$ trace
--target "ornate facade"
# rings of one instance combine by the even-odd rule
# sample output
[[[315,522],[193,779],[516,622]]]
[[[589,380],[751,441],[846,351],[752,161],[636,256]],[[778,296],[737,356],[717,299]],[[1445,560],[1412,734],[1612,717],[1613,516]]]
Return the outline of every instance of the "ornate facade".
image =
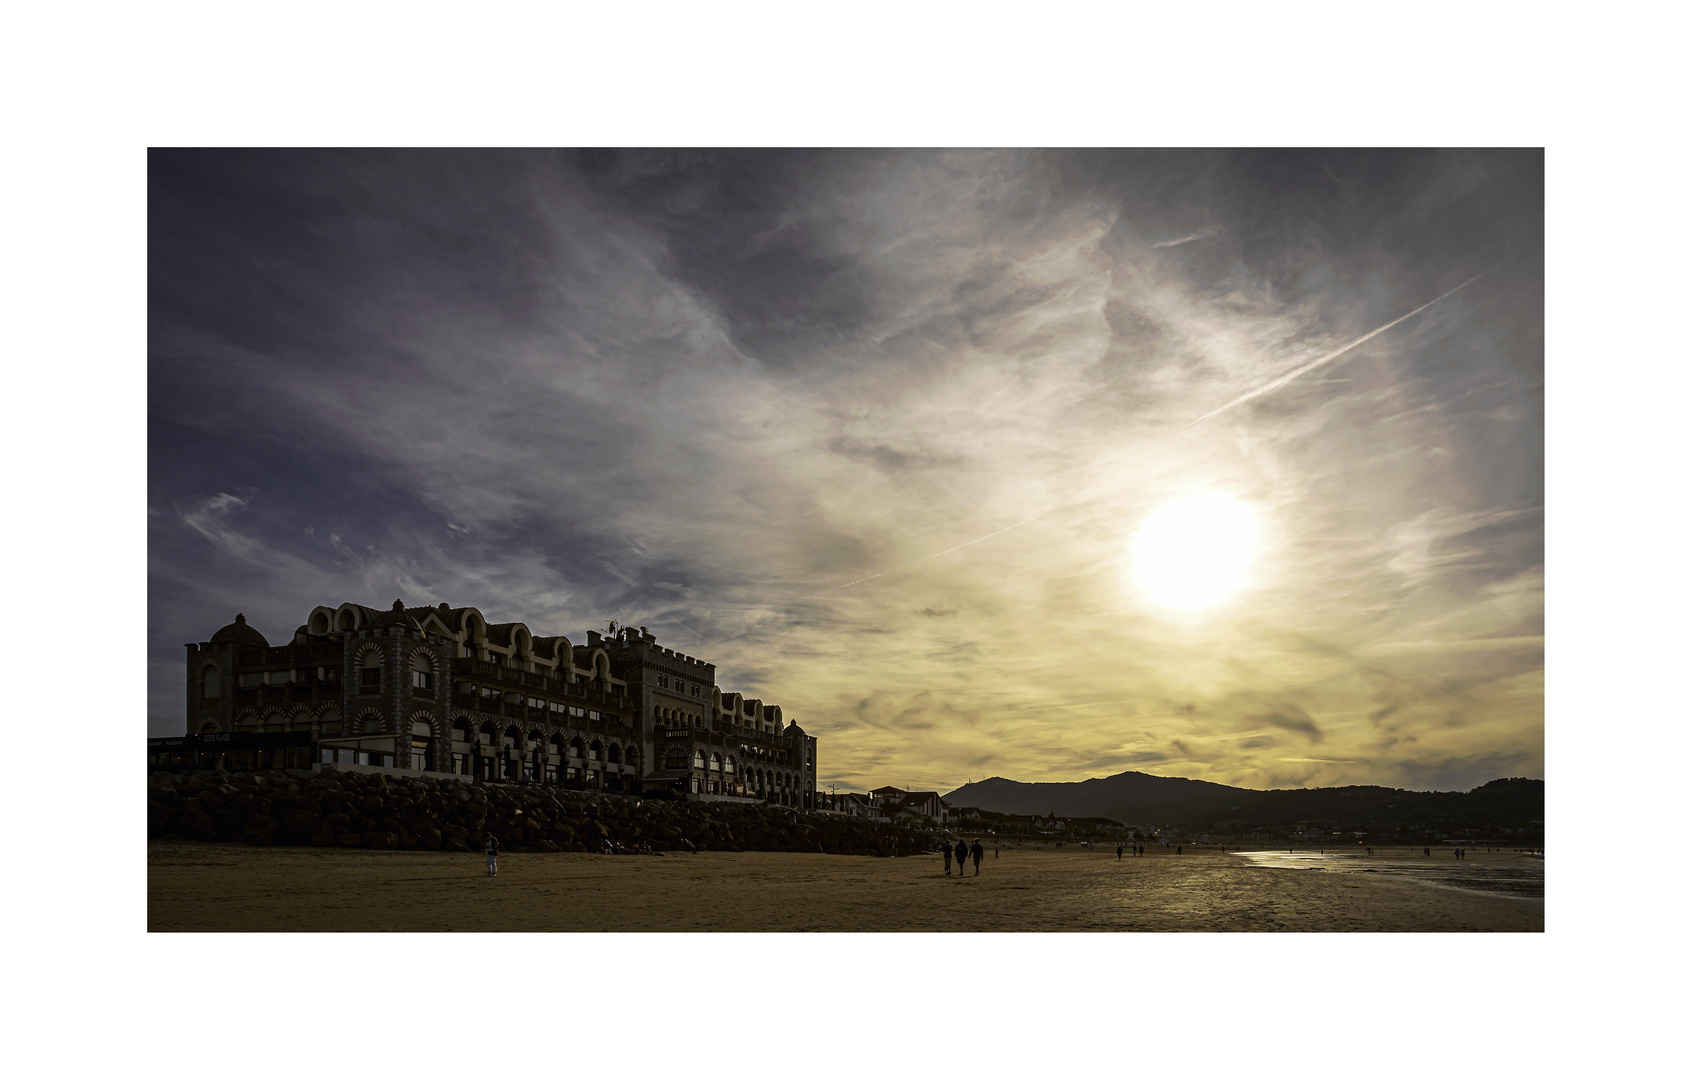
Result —
[[[492,781],[545,783],[586,790],[633,793],[664,787],[702,798],[752,798],[805,807],[815,806],[816,740],[793,723],[783,727],[780,708],[720,691],[713,666],[662,647],[643,629],[628,628],[609,638],[590,631],[583,646],[562,637],[535,637],[523,623],[490,624],[474,607],[407,608],[398,600],[388,612],[353,604],[315,608],[287,645],[274,646],[242,617],[187,650],[188,733],[310,734],[315,761],[325,765],[453,774]]]

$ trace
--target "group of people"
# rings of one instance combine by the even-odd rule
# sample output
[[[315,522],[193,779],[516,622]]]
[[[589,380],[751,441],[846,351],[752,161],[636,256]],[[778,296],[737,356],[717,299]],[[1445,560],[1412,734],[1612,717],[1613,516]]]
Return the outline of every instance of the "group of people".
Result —
[[[1117,859],[1121,860],[1126,849],[1131,856],[1139,857],[1144,855],[1144,846],[1141,844],[1136,844],[1129,846],[1119,845],[1116,852]]]
[[[951,875],[952,863],[955,857],[958,867],[958,874],[962,877],[967,861],[973,860],[976,876],[980,876],[980,866],[986,852],[978,838],[971,844],[967,844],[960,838],[954,847],[942,838],[938,845],[944,859],[946,875]]]

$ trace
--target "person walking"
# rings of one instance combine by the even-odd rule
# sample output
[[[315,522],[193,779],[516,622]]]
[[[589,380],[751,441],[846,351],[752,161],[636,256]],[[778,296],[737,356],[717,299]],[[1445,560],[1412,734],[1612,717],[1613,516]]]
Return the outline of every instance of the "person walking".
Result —
[[[495,834],[489,833],[484,846],[486,860],[487,876],[497,876],[497,856],[499,849],[499,843]]]
[[[959,837],[953,853],[957,863],[959,876],[963,876],[963,872],[969,853],[968,845]]]
[[[1116,857],[1119,862],[1122,857],[1124,849],[1123,845],[1119,844],[1116,850]]]
[[[943,856],[945,867],[945,874],[949,877],[951,873],[952,853],[952,849],[947,841],[942,838],[940,842],[940,850]]]
[[[970,847],[969,852],[974,865],[975,876],[979,876],[980,872],[980,866],[984,856],[984,849],[978,838],[977,838]]]

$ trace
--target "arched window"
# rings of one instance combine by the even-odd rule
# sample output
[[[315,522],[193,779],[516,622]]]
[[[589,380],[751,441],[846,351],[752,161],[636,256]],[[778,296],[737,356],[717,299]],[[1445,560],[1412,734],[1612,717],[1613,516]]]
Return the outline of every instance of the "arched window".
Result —
[[[309,634],[320,636],[328,634],[331,626],[329,613],[320,611],[313,614],[310,620]]]
[[[599,741],[595,740],[588,748],[588,759],[591,761],[598,761],[602,760],[603,752],[603,746]]]
[[[725,775],[732,777],[736,771],[736,762],[734,756],[727,756],[724,762],[724,769]]]
[[[219,698],[219,685],[220,681],[217,669],[212,666],[207,666],[204,670],[202,676],[202,697],[209,699]]]
[[[379,693],[381,686],[381,670],[382,658],[379,652],[372,651],[364,654],[360,661],[359,694],[370,694]]]
[[[714,752],[710,755],[709,764],[709,769],[713,771],[720,772],[722,768],[722,761],[719,754]]]
[[[607,754],[607,761],[612,764],[622,764],[622,748],[616,744],[611,744],[608,749]]]
[[[692,765],[692,769],[703,769],[706,767],[703,752],[696,749],[693,754]]]
[[[412,688],[432,692],[435,688],[435,677],[433,668],[426,654],[419,653],[413,656],[411,667]]]

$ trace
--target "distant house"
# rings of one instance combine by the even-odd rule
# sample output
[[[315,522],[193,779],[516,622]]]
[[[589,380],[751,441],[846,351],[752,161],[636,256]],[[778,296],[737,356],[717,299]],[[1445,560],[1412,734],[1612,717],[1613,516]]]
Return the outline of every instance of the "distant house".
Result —
[[[890,786],[874,789],[870,794],[877,807],[885,816],[896,820],[900,818],[928,818],[938,821],[945,821],[945,804],[936,791],[915,792]]]
[[[826,809],[845,814],[851,817],[873,820],[883,818],[879,809],[866,794],[851,792],[834,794],[818,793]]]

